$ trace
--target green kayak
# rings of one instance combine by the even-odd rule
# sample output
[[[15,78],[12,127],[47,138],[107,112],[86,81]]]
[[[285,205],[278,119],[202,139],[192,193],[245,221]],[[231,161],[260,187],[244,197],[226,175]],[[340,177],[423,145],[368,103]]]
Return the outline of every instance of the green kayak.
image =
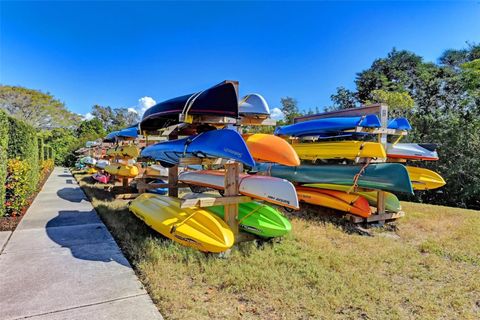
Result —
[[[371,164],[366,167],[361,173],[362,167],[359,165],[303,165],[296,167],[261,163],[254,168],[259,172],[263,172],[272,176],[303,184],[321,183],[351,186],[354,182],[355,176],[361,172],[357,184],[360,187],[395,192],[401,192],[413,194],[413,189],[407,169],[401,164],[393,163]]]
[[[240,203],[238,216],[240,229],[258,236],[267,238],[283,236],[291,231],[291,225],[288,219],[283,216],[279,211],[272,207],[256,202]],[[224,206],[214,206],[205,208],[223,219],[224,216]]]
[[[397,197],[393,194],[385,191],[385,207],[387,211],[397,212],[401,210],[401,206],[400,202]],[[352,186],[348,186],[329,184],[306,184],[302,186],[311,187],[330,190],[344,191],[346,192],[350,190]],[[355,192],[351,192],[351,194],[360,195],[367,199],[367,200],[371,206],[377,206],[377,191],[357,191]]]

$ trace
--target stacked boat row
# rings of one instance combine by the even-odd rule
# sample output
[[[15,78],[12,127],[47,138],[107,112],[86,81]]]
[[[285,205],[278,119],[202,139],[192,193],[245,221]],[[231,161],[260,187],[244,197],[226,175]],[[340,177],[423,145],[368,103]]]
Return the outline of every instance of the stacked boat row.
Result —
[[[439,174],[427,169],[405,165],[400,162],[423,160],[434,161],[439,159],[435,144],[398,143],[399,139],[392,143],[388,143],[386,149],[382,144],[375,141],[377,130],[382,126],[376,114],[359,117],[341,117],[323,118],[298,123],[276,129],[275,134],[291,138],[293,147],[302,161],[312,161],[313,165],[305,164],[295,168],[268,164],[256,166],[258,171],[272,176],[284,178],[297,184],[298,199],[307,203],[328,207],[363,217],[369,217],[372,213],[372,209],[377,203],[377,190],[385,191],[385,207],[387,211],[397,212],[401,210],[400,202],[392,192],[413,194],[414,190],[432,190],[442,186],[446,183]],[[412,129],[407,119],[399,118],[389,121],[386,132],[408,131]],[[388,163],[369,163],[373,160]]]

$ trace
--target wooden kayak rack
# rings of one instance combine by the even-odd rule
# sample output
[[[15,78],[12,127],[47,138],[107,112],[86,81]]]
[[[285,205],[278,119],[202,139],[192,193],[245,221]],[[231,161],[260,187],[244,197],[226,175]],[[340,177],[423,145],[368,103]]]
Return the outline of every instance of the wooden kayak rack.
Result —
[[[295,118],[293,123],[296,123],[324,118],[349,116],[353,117],[370,115],[374,114],[378,116],[382,127],[373,129],[371,128],[358,127],[346,132],[366,132],[377,135],[377,142],[381,143],[387,151],[387,135],[391,135],[404,136],[408,134],[408,131],[404,130],[388,129],[388,105],[382,103],[378,103],[357,108],[353,108],[315,114]],[[366,218],[359,217],[351,214],[346,214],[345,218],[351,222],[356,223],[372,223],[383,224],[388,221],[394,220],[404,216],[406,214],[402,211],[394,213],[390,212],[386,212],[385,205],[385,191],[377,191],[377,206],[376,208],[370,217]],[[383,159],[367,160],[371,163],[385,163],[387,159]],[[354,163],[366,163],[366,158],[356,158]]]

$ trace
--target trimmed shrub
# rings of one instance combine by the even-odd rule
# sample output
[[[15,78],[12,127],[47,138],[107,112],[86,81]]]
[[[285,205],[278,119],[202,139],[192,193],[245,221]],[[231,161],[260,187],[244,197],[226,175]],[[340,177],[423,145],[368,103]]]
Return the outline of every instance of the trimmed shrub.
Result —
[[[42,161],[46,160],[45,155],[45,151],[44,142],[42,138],[40,137],[37,138],[38,144],[38,158],[40,166],[42,162]]]
[[[37,135],[35,129],[24,122],[20,120],[9,117],[8,120],[9,121],[8,132],[9,136],[8,141],[8,151],[7,155],[9,160],[18,160],[22,163],[11,162],[8,170],[7,183],[13,183],[13,188],[7,189],[7,202],[14,206],[13,211],[18,210],[19,206],[25,205],[28,198],[36,191],[39,180],[40,172],[39,156]],[[13,170],[20,169],[18,173]],[[21,182],[22,186],[18,186]],[[14,192],[9,192],[9,190]]]
[[[4,185],[6,180],[7,172],[7,161],[8,135],[8,128],[9,124],[7,115],[4,111],[0,110],[0,183]],[[5,214],[5,188],[1,187],[0,190],[0,218]]]
[[[32,165],[28,160],[10,159],[7,164],[7,170],[8,172],[5,185],[6,193],[6,212],[8,216],[13,216],[21,214],[22,209],[27,205],[29,197],[32,195],[32,189],[29,180],[30,173],[32,170]]]

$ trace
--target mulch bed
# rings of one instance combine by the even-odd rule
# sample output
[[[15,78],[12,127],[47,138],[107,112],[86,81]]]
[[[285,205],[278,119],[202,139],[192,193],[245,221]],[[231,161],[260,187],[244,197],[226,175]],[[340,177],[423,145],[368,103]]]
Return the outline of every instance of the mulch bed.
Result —
[[[54,170],[52,170],[46,174],[43,180],[39,185],[37,190],[28,200],[27,204],[21,211],[21,213],[14,216],[8,216],[0,217],[0,231],[11,231],[15,230],[15,229],[20,222],[23,217],[26,213],[31,204],[34,200],[38,194],[49,177],[51,173]]]

